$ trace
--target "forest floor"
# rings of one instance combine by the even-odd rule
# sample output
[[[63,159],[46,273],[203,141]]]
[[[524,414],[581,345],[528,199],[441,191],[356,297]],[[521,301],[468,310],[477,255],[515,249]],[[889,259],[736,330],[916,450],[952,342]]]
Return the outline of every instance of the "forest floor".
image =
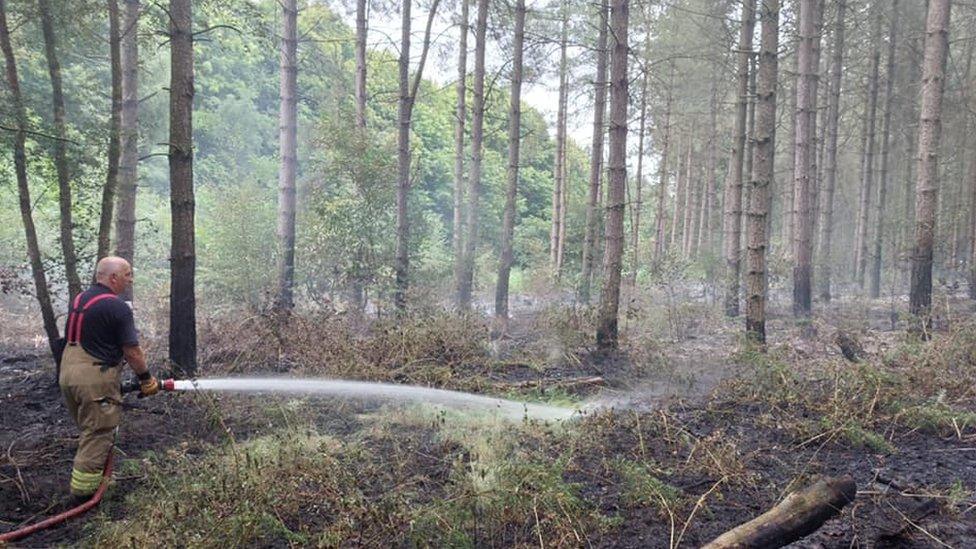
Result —
[[[725,321],[713,305],[694,303],[665,307],[629,303],[622,312],[625,341],[621,353],[600,354],[589,347],[590,313],[556,308],[516,312],[508,338],[490,344],[486,322],[434,313],[408,322],[378,321],[355,326],[343,318],[293,318],[286,327],[260,315],[234,320],[208,319],[201,324],[201,376],[272,374],[300,377],[334,376],[435,386],[585,408],[588,412],[566,423],[507,422],[475,415],[354,400],[176,393],[130,402],[119,436],[119,461],[113,487],[97,512],[22,540],[18,546],[84,545],[245,546],[513,546],[696,547],[761,513],[818,476],[853,475],[858,487],[856,502],[794,547],[976,547],[976,332],[972,305],[961,297],[944,299],[931,342],[920,342],[905,335],[904,302],[837,301],[809,322],[798,323],[781,311],[770,311],[768,354],[747,348],[740,339],[741,321]],[[77,432],[63,408],[48,358],[26,341],[4,340],[0,346],[0,532],[63,510]],[[835,342],[840,331],[858,343],[859,362],[845,361]],[[151,353],[161,342],[146,341]]]

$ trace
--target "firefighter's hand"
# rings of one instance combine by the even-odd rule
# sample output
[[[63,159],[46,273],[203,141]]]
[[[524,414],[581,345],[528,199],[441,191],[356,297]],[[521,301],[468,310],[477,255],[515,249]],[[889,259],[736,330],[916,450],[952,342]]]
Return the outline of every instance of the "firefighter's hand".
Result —
[[[147,379],[140,379],[140,392],[139,396],[140,398],[154,395],[159,392],[160,387],[157,379],[149,373]]]

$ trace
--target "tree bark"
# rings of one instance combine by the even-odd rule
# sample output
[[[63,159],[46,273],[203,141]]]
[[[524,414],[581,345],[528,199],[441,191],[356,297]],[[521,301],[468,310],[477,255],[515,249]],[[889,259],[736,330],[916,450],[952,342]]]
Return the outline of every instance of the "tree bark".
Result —
[[[280,47],[280,94],[279,139],[280,154],[277,237],[278,241],[277,287],[276,308],[289,312],[294,306],[293,291],[294,279],[296,198],[297,146],[297,0],[282,0],[281,4],[283,12],[282,25],[282,39]],[[357,74],[357,100],[358,96],[358,72]],[[357,123],[359,113],[357,107]]]
[[[925,52],[923,66],[921,108],[919,121],[915,220],[915,244],[912,257],[912,265],[910,299],[910,312],[921,319],[923,334],[930,325],[933,247],[936,217],[938,185],[939,149],[941,138],[941,115],[947,55],[951,0],[930,0],[926,26]]]
[[[761,40],[758,71],[755,140],[753,170],[750,180],[751,188],[747,224],[746,285],[746,332],[748,337],[760,344],[765,344],[766,338],[765,329],[767,294],[766,263],[769,241],[767,217],[770,203],[769,189],[774,177],[776,118],[776,93],[778,65],[779,31],[779,11],[778,0],[762,0],[759,15],[761,23]]]
[[[819,293],[822,300],[829,302],[831,298],[833,215],[834,197],[836,185],[838,133],[840,108],[839,103],[841,91],[845,48],[845,32],[846,0],[837,0],[837,9],[835,22],[834,43],[829,96],[827,110],[827,122],[826,126],[827,138],[824,166],[824,186],[821,195],[822,202],[820,213],[819,263],[821,267],[821,275],[819,279]]]
[[[674,207],[672,211],[672,217],[669,249],[673,250],[677,248],[676,252],[680,256],[683,250],[683,236],[685,205],[687,190],[687,181],[689,157],[689,151],[691,147],[690,130],[685,140],[685,145],[683,149],[679,138],[677,153],[678,159]]]
[[[194,69],[191,0],[169,0],[169,24],[171,55],[169,157],[172,229],[171,242],[170,315],[169,358],[178,370],[191,375],[196,370],[195,277],[196,258],[195,253],[194,226],[195,206],[193,180],[192,112],[194,91]]]
[[[603,168],[603,157],[607,87],[608,34],[607,30],[609,6],[606,0],[601,0],[598,10],[598,37],[596,53],[596,79],[594,85],[594,111],[587,206],[585,218],[585,230],[581,262],[582,271],[580,283],[579,302],[589,305],[599,212],[597,206],[600,195],[600,180]]]
[[[742,5],[742,12],[737,59],[738,71],[736,115],[731,155],[727,181],[725,187],[724,251],[726,266],[725,314],[729,317],[739,316],[740,258],[743,167],[746,126],[750,58],[752,50],[756,0],[745,0]]]
[[[689,147],[687,151],[686,171],[686,188],[684,206],[683,235],[681,252],[683,258],[689,258],[691,255],[691,247],[693,239],[695,219],[696,183],[695,173],[693,160],[694,154],[693,138],[690,134],[689,139]]]
[[[618,341],[618,315],[624,234],[623,229],[626,176],[626,154],[628,87],[628,73],[627,68],[629,0],[613,0],[611,7],[611,19],[612,49],[610,76],[610,122],[608,167],[609,167],[603,279],[596,336],[597,346],[602,349],[616,348]]]
[[[367,41],[367,0],[356,0],[356,13],[355,56],[356,71],[355,76],[356,111],[356,127],[361,130],[365,129],[367,125],[366,115],[367,101],[367,93],[366,89],[367,75],[366,45]]]
[[[37,0],[45,48],[45,52],[52,89],[53,117],[56,139],[53,144],[53,155],[58,179],[60,215],[60,238],[70,299],[82,291],[77,266],[77,257],[73,234],[74,225],[72,215],[71,177],[67,155],[67,134],[66,113],[60,66],[57,54],[57,40],[54,30],[53,20],[48,0]]]
[[[368,141],[367,126],[367,54],[366,49],[368,33],[367,21],[368,17],[368,7],[367,0],[356,0],[355,47],[355,127],[357,131],[356,143],[363,151],[367,146]],[[349,283],[349,290],[351,307],[350,312],[359,315],[365,310],[366,302],[365,287],[366,283],[365,268],[365,250],[363,244],[357,244],[354,254]],[[355,184],[359,190],[363,189],[365,185],[365,172],[362,166],[355,166],[354,171]]]
[[[14,166],[16,175],[21,218],[24,226],[27,250],[35,288],[35,295],[41,310],[44,328],[48,339],[49,347],[53,354],[55,341],[60,337],[52,305],[35,226],[32,215],[33,207],[29,189],[25,148],[27,120],[21,93],[15,59],[7,20],[5,0],[0,0],[0,48],[3,52],[5,64],[5,73],[10,103],[15,119],[16,127],[13,137]]]
[[[460,309],[461,305],[460,294],[463,275],[464,227],[464,189],[465,181],[464,177],[465,153],[464,141],[466,117],[466,108],[467,44],[469,13],[469,0],[461,0],[460,35],[457,72],[455,117],[454,184],[453,226],[452,245],[454,261],[455,305]]]
[[[859,287],[863,288],[867,262],[868,240],[867,234],[874,176],[874,158],[876,150],[876,118],[878,91],[882,13],[880,2],[876,0],[872,4],[872,26],[871,39],[872,49],[868,79],[868,93],[864,127],[866,128],[865,146],[863,156],[861,194],[855,243],[856,262],[855,267],[855,279]]]
[[[712,236],[713,226],[712,212],[715,204],[715,178],[717,155],[718,127],[717,123],[718,111],[718,74],[713,65],[710,97],[709,116],[708,142],[706,146],[706,162],[704,178],[705,187],[698,246],[699,250],[705,250],[709,253],[713,252],[713,240]]]
[[[758,517],[727,532],[706,545],[702,549],[716,549],[782,547],[802,538],[816,531],[828,520],[838,514],[843,507],[854,501],[856,494],[856,484],[850,476],[823,479],[805,489],[792,493],[772,509]]]
[[[895,61],[899,11],[898,0],[892,0],[890,12],[888,49],[886,63],[886,81],[884,98],[885,108],[883,115],[880,172],[876,212],[876,229],[874,237],[874,250],[869,289],[870,297],[875,298],[880,297],[882,262],[882,247],[885,228],[885,214],[889,174],[889,157],[891,141],[891,127],[893,108],[893,92],[896,75],[896,68]]]
[[[119,167],[119,178],[115,219],[115,254],[125,259],[134,266],[135,227],[136,223],[135,213],[138,177],[138,109],[139,105],[138,90],[138,22],[140,7],[140,0],[124,0],[124,21],[121,34],[121,56],[120,54],[122,99],[120,124],[121,152]],[[131,302],[133,298],[131,286],[122,294],[122,298]]]
[[[97,258],[101,259],[109,254],[111,247],[111,233],[113,217],[113,211],[117,189],[120,157],[120,144],[122,96],[120,45],[119,10],[117,0],[108,0],[110,60],[111,86],[111,109],[109,129],[109,138],[106,179],[103,189],[97,243]]]
[[[412,82],[409,74],[411,31],[411,8],[412,0],[407,0],[402,3],[401,14],[401,44],[398,65],[399,95],[398,103],[397,164],[397,227],[395,249],[395,280],[394,305],[398,314],[402,314],[406,311],[409,286],[409,244],[410,234],[408,200],[411,185],[410,172],[411,157],[410,144],[410,136],[413,107],[422,77],[429,49],[432,24],[441,0],[434,0],[428,14],[420,59]]]
[[[472,101],[471,158],[468,187],[468,201],[462,284],[459,301],[461,310],[468,310],[471,305],[474,265],[478,239],[478,223],[482,168],[483,128],[485,108],[485,94],[484,90],[486,35],[488,7],[488,0],[478,0],[478,8],[475,32],[476,41],[475,50],[475,62]]]
[[[516,211],[517,193],[519,173],[521,97],[524,32],[526,9],[524,0],[516,0],[515,11],[511,90],[510,94],[508,140],[508,165],[506,199],[503,220],[500,262],[495,295],[495,317],[503,332],[507,326],[509,301],[509,278],[513,260],[513,237]]]
[[[798,52],[796,135],[794,195],[795,227],[793,254],[793,314],[798,317],[808,317],[811,311],[812,255],[812,220],[811,216],[812,156],[815,150],[811,141],[816,113],[813,109],[816,92],[816,55],[815,50],[819,49],[818,9],[819,0],[801,0],[799,21],[801,42]]]
[[[560,42],[559,87],[557,103],[556,140],[556,153],[554,161],[554,183],[552,197],[552,218],[550,238],[550,262],[556,279],[560,276],[560,266],[561,244],[560,239],[562,232],[561,223],[563,218],[562,207],[563,203],[564,163],[563,159],[565,152],[566,111],[564,98],[567,94],[568,81],[567,76],[568,18],[568,13],[564,1],[560,6],[562,21],[562,26]]]
[[[630,285],[635,287],[640,263],[639,246],[640,224],[643,206],[643,163],[645,151],[645,144],[648,90],[650,72],[649,60],[651,36],[649,31],[644,44],[644,67],[641,88],[638,138],[637,161],[635,179],[635,194],[631,217],[631,254]]]

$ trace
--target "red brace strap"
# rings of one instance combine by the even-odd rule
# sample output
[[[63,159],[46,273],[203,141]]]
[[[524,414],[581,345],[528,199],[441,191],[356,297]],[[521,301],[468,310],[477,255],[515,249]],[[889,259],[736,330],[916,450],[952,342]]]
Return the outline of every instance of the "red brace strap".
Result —
[[[104,293],[95,296],[86,302],[83,307],[79,308],[82,293],[76,296],[73,306],[68,318],[67,340],[68,344],[76,344],[80,343],[81,335],[81,327],[85,311],[96,303],[106,298],[116,297],[110,293]]]

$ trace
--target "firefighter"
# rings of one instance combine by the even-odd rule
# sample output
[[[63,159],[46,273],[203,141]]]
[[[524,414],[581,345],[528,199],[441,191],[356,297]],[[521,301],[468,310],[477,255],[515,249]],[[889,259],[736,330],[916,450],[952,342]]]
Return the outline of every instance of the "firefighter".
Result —
[[[132,267],[124,258],[107,256],[97,263],[95,284],[74,298],[66,322],[66,341],[60,363],[59,383],[68,410],[80,430],[79,445],[74,458],[70,486],[70,493],[77,498],[91,496],[100,485],[106,460],[114,444],[114,432],[121,419],[121,365],[124,360],[138,377],[142,395],[149,396],[158,392],[159,384],[147,367],[145,357],[139,343],[131,307],[117,296],[130,287],[133,281]]]

